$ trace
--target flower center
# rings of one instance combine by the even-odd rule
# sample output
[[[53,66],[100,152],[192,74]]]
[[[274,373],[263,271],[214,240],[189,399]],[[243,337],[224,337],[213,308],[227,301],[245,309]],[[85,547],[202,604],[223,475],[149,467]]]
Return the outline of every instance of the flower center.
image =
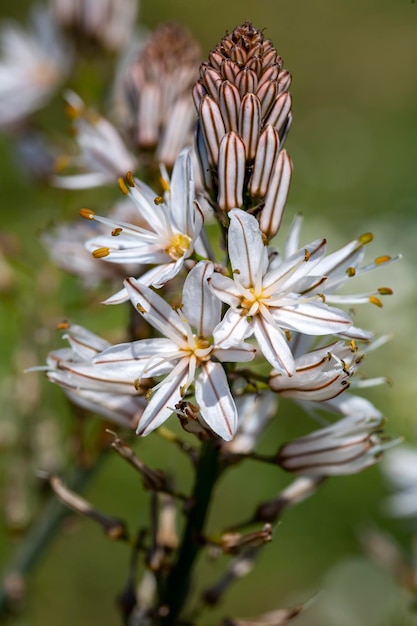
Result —
[[[191,238],[184,234],[176,234],[170,241],[168,246],[165,249],[166,254],[174,260],[179,260],[189,249],[191,245]]]
[[[251,288],[246,289],[246,294],[242,296],[241,302],[241,306],[245,311],[245,316],[253,316],[258,312],[260,304],[267,298],[264,294],[262,289],[260,293],[256,293],[254,287],[249,287]]]
[[[208,340],[204,338],[198,337],[194,337],[194,345],[191,349],[191,351],[194,355],[197,358],[198,362],[205,362],[210,360],[210,354],[212,350],[212,346]]]

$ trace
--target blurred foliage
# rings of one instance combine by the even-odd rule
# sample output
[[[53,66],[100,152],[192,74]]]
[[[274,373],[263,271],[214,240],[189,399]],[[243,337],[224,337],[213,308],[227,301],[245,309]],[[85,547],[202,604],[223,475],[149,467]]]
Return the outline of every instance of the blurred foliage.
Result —
[[[141,22],[151,28],[166,20],[183,21],[200,41],[205,55],[226,31],[248,18],[265,31],[277,47],[293,75],[294,121],[286,146],[296,165],[282,233],[297,211],[305,214],[305,241],[326,235],[331,249],[369,229],[375,233],[372,255],[403,253],[404,259],[374,278],[395,291],[382,311],[371,307],[357,315],[363,324],[393,335],[392,342],[368,357],[367,375],[387,375],[394,381],[392,388],[376,388],[366,395],[389,417],[388,431],[417,443],[415,372],[417,366],[416,311],[417,161],[417,4],[409,0],[257,0],[211,0],[142,0]],[[75,217],[82,206],[108,209],[118,192],[108,187],[96,192],[66,192],[47,189],[25,177],[8,137],[0,139],[0,183],[2,208],[0,286],[0,388],[2,404],[0,482],[8,524],[14,528],[13,540],[3,526],[0,556],[8,558],[43,498],[36,476],[40,461],[37,440],[41,424],[58,424],[57,442],[66,442],[64,453],[52,462],[62,469],[75,426],[62,394],[35,374],[21,374],[24,368],[43,362],[49,349],[62,345],[55,325],[66,317],[116,341],[121,340],[127,312],[123,307],[104,307],[99,303],[107,291],[84,293],[74,279],[63,275],[50,265],[37,235],[50,224]],[[356,532],[361,521],[372,519],[396,532],[405,546],[409,540],[406,527],[381,518],[380,503],[385,491],[377,467],[355,477],[331,479],[317,495],[288,513],[274,532],[274,542],[265,549],[255,572],[231,590],[224,608],[209,613],[208,623],[219,623],[219,615],[252,614],[312,598],[312,611],[296,623],[312,626],[395,625],[414,623],[406,608],[411,599],[403,595],[389,576],[363,560]],[[118,624],[113,600],[122,587],[129,557],[126,545],[110,543],[89,521],[69,519],[30,578],[28,609],[11,624],[37,626],[85,624]],[[210,521],[211,531],[250,514],[255,502],[272,497],[289,481],[284,473],[249,462],[226,476],[217,491],[218,502]],[[85,494],[101,510],[126,518],[133,528],[146,521],[148,498],[135,474],[115,456],[106,461]],[[186,463],[155,435],[135,443],[140,455],[153,466],[167,466],[185,486],[190,477]],[[264,448],[275,450],[279,442],[310,429],[308,419],[283,402],[279,420],[268,433]],[[64,133],[68,129],[59,95],[47,110],[39,113],[39,123]],[[94,95],[94,70],[87,66],[77,87],[81,94],[98,107],[103,94]],[[0,15],[25,18],[31,2],[10,3],[0,0]],[[210,585],[221,571],[218,563],[207,560],[203,565],[203,579]],[[13,492],[26,484],[24,500],[13,504]],[[323,583],[333,601],[314,598]],[[395,598],[389,606],[383,597]]]

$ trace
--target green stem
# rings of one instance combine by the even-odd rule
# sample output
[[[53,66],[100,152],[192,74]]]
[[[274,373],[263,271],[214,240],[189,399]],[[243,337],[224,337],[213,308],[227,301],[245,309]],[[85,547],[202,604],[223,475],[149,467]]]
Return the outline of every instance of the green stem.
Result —
[[[167,615],[163,617],[161,621],[164,626],[170,626],[178,623],[177,620],[187,599],[193,567],[202,545],[202,535],[210,505],[212,492],[220,472],[218,460],[218,449],[212,441],[202,443],[200,458],[197,465],[196,476],[188,518],[177,560],[168,577],[164,595],[162,599],[162,604],[167,610]]]
[[[10,604],[9,587],[9,581],[24,579],[36,564],[57,533],[63,520],[72,512],[58,500],[55,494],[52,493],[43,511],[29,531],[5,568],[0,586],[0,615],[7,612]],[[77,469],[69,483],[74,491],[82,491],[98,470],[107,454],[105,449],[91,467]]]

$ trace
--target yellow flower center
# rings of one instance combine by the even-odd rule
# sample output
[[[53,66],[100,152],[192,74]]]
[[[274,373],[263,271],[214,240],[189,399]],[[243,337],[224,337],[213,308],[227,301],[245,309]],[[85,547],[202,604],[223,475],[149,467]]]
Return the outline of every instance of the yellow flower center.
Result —
[[[189,249],[191,245],[191,238],[184,234],[176,234],[170,241],[168,246],[165,249],[166,254],[174,260],[180,259]]]

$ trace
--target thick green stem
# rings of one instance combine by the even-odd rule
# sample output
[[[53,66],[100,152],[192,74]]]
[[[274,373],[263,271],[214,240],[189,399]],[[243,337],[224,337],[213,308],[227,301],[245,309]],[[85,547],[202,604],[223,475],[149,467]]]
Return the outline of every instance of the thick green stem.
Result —
[[[187,522],[176,562],[169,575],[161,605],[166,608],[167,614],[161,621],[164,626],[170,626],[178,623],[177,620],[187,599],[193,567],[202,545],[202,535],[211,501],[212,492],[220,471],[218,459],[218,449],[211,440],[202,444],[201,453],[197,467],[192,499]]]

